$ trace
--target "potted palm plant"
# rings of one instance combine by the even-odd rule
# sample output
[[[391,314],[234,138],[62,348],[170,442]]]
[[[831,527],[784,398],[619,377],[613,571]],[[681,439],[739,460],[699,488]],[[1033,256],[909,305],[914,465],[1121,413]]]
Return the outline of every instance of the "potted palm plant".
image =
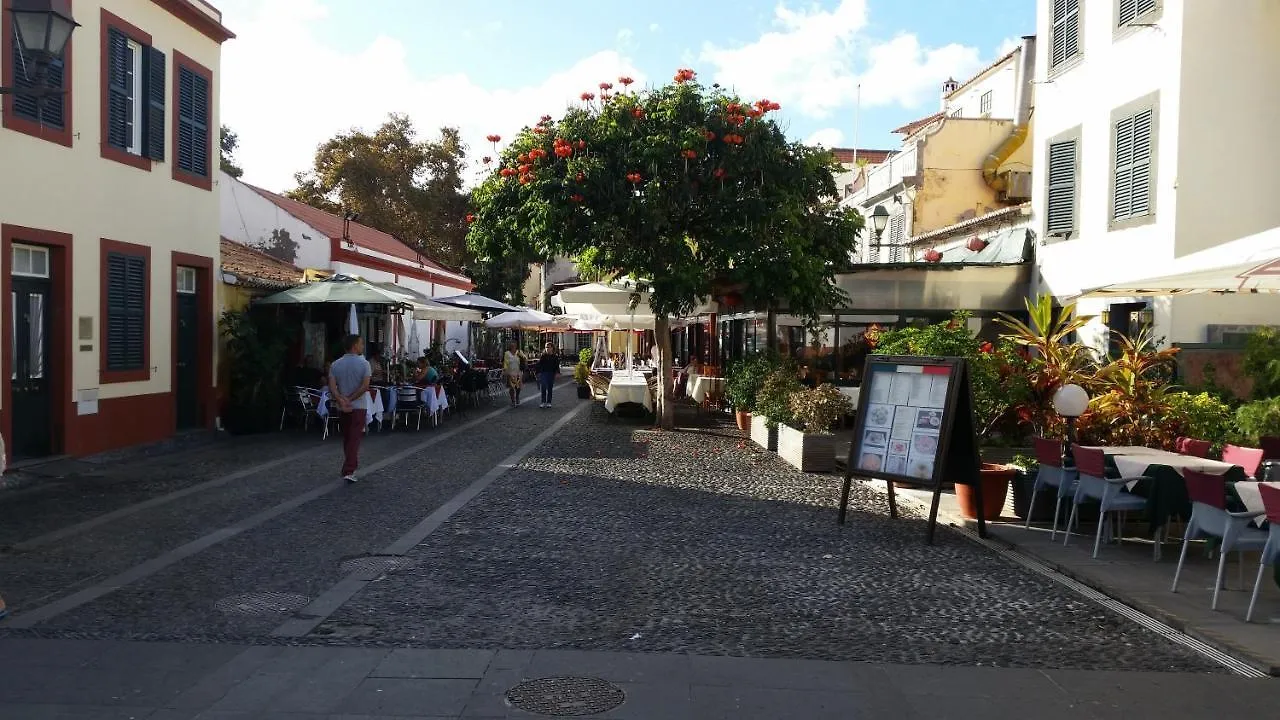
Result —
[[[835,437],[831,432],[843,417],[853,412],[852,402],[831,384],[824,384],[812,389],[803,389],[792,393],[789,399],[791,410],[791,422],[778,426],[778,455],[785,461],[804,472],[832,472],[835,467]]]

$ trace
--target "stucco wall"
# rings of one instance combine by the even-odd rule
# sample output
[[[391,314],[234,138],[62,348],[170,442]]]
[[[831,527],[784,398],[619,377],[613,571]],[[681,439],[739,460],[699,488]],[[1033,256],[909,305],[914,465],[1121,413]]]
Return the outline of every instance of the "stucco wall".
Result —
[[[224,173],[220,173],[220,220],[221,234],[231,240],[272,254],[301,268],[328,269],[330,260],[330,239],[322,233],[286,212],[252,189]],[[280,247],[282,241],[296,243],[296,252],[292,255],[271,250],[273,244]]]
[[[218,194],[177,181],[172,178],[172,127],[178,112],[172,86],[175,49],[213,72],[210,106],[214,131],[215,163],[221,79],[218,44],[153,3],[127,0],[77,1],[73,14],[81,26],[73,33],[71,113],[74,139],[70,148],[0,128],[0,154],[7,171],[0,174],[0,222],[73,235],[71,325],[81,316],[94,319],[92,350],[72,349],[72,391],[97,388],[100,400],[170,391],[173,372],[171,334],[174,285],[171,252],[178,251],[211,258],[216,268],[219,255]],[[153,36],[153,45],[167,55],[166,120],[166,160],[146,171],[100,157],[100,11],[101,6]],[[150,379],[140,382],[99,384],[102,321],[100,237],[151,247],[149,329]],[[0,272],[9,272],[10,257],[0,258]]]
[[[989,117],[993,119],[1013,119],[1016,114],[1016,89],[1018,56],[1019,51],[999,66],[990,70],[977,80],[953,94],[947,101],[946,112],[950,115],[959,110],[963,118],[982,118],[981,97],[987,92],[991,92],[991,108]]]
[[[922,182],[914,197],[914,212],[911,235],[919,235],[978,216],[1005,206],[983,179],[981,171],[983,159],[1009,136],[1013,121],[949,118],[937,132],[929,136],[923,145],[921,168]]]

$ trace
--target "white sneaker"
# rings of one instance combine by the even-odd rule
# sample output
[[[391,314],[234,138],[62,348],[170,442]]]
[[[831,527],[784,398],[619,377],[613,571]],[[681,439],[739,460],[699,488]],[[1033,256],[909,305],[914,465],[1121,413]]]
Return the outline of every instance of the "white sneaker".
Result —
[[[347,474],[343,479],[349,484],[353,484],[357,482],[357,477],[353,474]]]

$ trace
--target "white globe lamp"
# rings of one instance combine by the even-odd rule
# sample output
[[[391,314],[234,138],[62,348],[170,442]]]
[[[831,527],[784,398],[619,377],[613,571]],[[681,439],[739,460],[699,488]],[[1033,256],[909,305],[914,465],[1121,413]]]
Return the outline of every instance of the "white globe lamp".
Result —
[[[1066,458],[1072,460],[1070,445],[1076,442],[1075,425],[1076,419],[1086,411],[1089,401],[1088,393],[1080,386],[1076,384],[1066,384],[1059,388],[1054,394],[1052,402],[1056,412],[1067,419],[1067,439]]]

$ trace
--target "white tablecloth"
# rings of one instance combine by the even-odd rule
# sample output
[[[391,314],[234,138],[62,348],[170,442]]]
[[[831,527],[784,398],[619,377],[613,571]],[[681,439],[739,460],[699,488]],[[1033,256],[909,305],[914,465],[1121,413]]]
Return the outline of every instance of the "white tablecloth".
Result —
[[[610,382],[605,401],[605,409],[612,413],[620,405],[626,403],[633,403],[642,404],[648,411],[653,412],[653,404],[649,392],[647,380],[642,376],[615,373]]]
[[[709,394],[717,394],[722,395],[724,390],[725,378],[706,376],[699,376],[692,380],[692,389],[689,395],[693,400],[699,403],[703,402]]]
[[[376,420],[380,422],[382,419],[384,411],[384,406],[381,393],[375,389],[370,389],[370,395],[371,405],[366,414],[366,426],[370,424]],[[317,409],[317,414],[323,418],[327,418],[330,398],[329,391],[326,389],[321,392],[320,400]]]
[[[1156,455],[1184,457],[1178,453],[1173,452],[1161,449],[1142,446],[1081,446],[1089,449],[1102,450],[1106,456],[1139,455]]]
[[[1181,475],[1186,468],[1212,474],[1223,474],[1232,468],[1233,464],[1190,456],[1169,453],[1165,455],[1114,455],[1113,460],[1122,477],[1134,477],[1141,476],[1148,466],[1155,464],[1169,466]],[[1137,481],[1125,484],[1127,488],[1132,490]]]
[[[1248,511],[1253,512],[1261,512],[1265,511],[1259,487],[1265,485],[1275,488],[1280,489],[1280,482],[1264,482],[1244,481],[1235,483],[1234,488],[1237,495]],[[1267,518],[1263,516],[1254,520],[1254,524],[1260,526],[1266,522]]]

